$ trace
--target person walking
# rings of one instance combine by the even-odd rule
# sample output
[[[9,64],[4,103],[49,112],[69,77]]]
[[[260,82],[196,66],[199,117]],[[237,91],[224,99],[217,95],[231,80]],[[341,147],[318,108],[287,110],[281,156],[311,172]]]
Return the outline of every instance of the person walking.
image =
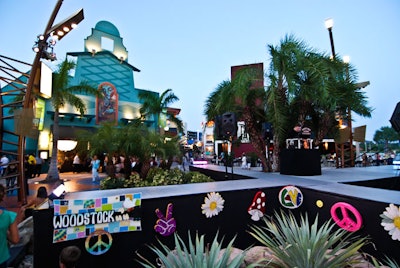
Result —
[[[248,169],[248,164],[247,166],[248,162],[247,164],[247,158],[245,153],[243,153],[241,159],[242,163],[241,164],[241,168],[244,169]]]
[[[92,161],[91,160],[92,174],[92,182],[94,182],[99,179],[99,175],[98,170],[100,166],[100,161],[97,157],[97,155],[94,155]]]
[[[42,174],[41,173],[42,168],[43,160],[39,155],[35,157],[36,164],[35,167],[35,174],[33,176],[34,178],[36,174],[36,177],[38,177]]]
[[[12,194],[14,190],[15,184],[17,177],[16,178],[17,170],[17,165],[16,163],[12,161],[8,166],[7,171],[6,185],[8,190],[9,190],[9,194]],[[14,175],[16,176],[11,176]],[[11,189],[13,190],[10,190]]]
[[[9,243],[13,244],[17,244],[19,241],[19,234],[17,224],[17,213],[10,211],[0,207],[0,268],[8,268],[7,262],[10,257],[9,246],[8,248]],[[2,202],[5,195],[5,187],[0,183],[0,202]]]
[[[78,154],[77,153],[74,157],[73,162],[73,172],[75,173],[79,173],[81,170],[81,162]]]
[[[9,164],[9,159],[6,155],[2,155],[2,156],[0,160],[0,177],[3,176],[5,176],[7,172],[8,162]]]
[[[35,156],[34,154],[30,154],[28,157],[28,177],[29,179],[34,177],[35,173],[36,161]]]

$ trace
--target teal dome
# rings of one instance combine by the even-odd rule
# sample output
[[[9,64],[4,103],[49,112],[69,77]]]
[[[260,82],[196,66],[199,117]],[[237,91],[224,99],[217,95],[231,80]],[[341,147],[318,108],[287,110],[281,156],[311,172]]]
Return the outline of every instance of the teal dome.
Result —
[[[107,21],[101,21],[97,23],[95,27],[96,30],[104,32],[109,34],[112,35],[120,37],[120,34],[117,28],[111,23]]]

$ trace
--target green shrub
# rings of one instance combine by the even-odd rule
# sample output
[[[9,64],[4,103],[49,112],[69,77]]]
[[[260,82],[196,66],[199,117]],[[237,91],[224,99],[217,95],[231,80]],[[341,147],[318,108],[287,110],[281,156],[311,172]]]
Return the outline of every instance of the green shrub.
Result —
[[[203,174],[199,172],[192,171],[184,174],[186,183],[196,183],[209,182],[213,182],[214,180],[210,178],[210,177]]]
[[[104,179],[100,182],[100,189],[104,190],[105,189],[126,188],[141,187],[152,186],[171,185],[191,183],[210,182],[214,181],[209,177],[199,172],[190,171],[186,173],[182,171],[177,168],[169,170],[164,170],[160,168],[156,167],[150,169],[145,179],[140,178],[139,174],[132,174],[129,179],[121,178],[114,178],[108,177]]]
[[[123,188],[124,186],[124,180],[123,178],[119,178],[107,177],[100,181],[100,189],[110,189]]]
[[[301,267],[314,268],[349,267],[362,261],[359,251],[367,242],[367,238],[363,237],[361,238],[357,237],[343,229],[337,229],[335,232],[336,224],[330,220],[319,226],[317,217],[312,225],[309,223],[307,214],[300,216],[300,220],[298,223],[293,213],[285,214],[282,210],[281,213],[275,212],[274,218],[269,219],[263,218],[265,226],[251,226],[251,230],[250,234],[261,243],[272,251],[274,257],[268,260],[272,267]]]

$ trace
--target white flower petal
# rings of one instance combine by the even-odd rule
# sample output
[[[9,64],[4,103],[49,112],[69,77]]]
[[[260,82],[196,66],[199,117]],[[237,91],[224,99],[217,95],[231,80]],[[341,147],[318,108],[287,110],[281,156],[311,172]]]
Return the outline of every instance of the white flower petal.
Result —
[[[395,240],[399,240],[400,242],[400,230],[396,228],[393,232],[392,235],[392,239]]]

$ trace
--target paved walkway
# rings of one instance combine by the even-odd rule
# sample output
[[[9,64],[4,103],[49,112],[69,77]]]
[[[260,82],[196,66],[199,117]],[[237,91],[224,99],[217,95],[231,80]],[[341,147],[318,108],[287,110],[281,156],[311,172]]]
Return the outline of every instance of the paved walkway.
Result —
[[[320,190],[326,190],[327,185],[332,190],[345,194],[354,190],[351,186],[342,184],[339,182],[345,182],[369,180],[398,176],[391,166],[387,165],[383,166],[359,167],[339,169],[332,167],[322,167],[322,175],[310,176],[304,176],[282,175],[279,173],[262,173],[260,168],[243,169],[239,167],[233,167],[234,174],[244,175],[258,179],[253,182],[246,180],[242,183],[240,180],[224,182],[217,182],[222,188],[225,185],[240,187],[244,183],[247,187],[253,183],[260,187],[260,180],[264,186],[272,186],[292,184],[305,186]],[[91,173],[69,173],[60,173],[60,178],[64,181],[67,191],[71,197],[79,198],[89,195],[99,195],[98,193],[92,192],[91,194],[82,192],[97,190],[100,188],[99,181],[92,182]],[[29,193],[28,200],[36,195],[37,188],[41,186],[45,186],[49,194],[58,186],[58,183],[52,184],[39,182],[45,179],[47,174],[43,174],[39,177],[29,180]],[[365,196],[376,196],[383,195],[390,200],[395,200],[395,203],[400,203],[400,194],[396,191],[389,191],[380,189],[364,187],[364,191]],[[14,193],[7,196],[1,205],[11,210],[18,211],[21,205],[18,201],[16,190]],[[172,186],[170,190],[163,187],[158,191],[151,190],[151,196],[159,195],[174,195],[174,190]],[[200,185],[195,185],[179,186],[180,190],[184,189],[186,193],[202,191],[201,183]],[[225,172],[225,166],[211,165],[199,166],[200,167]],[[100,174],[101,179],[106,177],[105,173]],[[0,183],[5,184],[5,180],[0,178]],[[228,174],[232,172],[231,167],[228,167]]]
[[[68,173],[60,173],[60,178],[64,183],[66,187],[68,192],[78,192],[85,191],[98,190],[100,187],[99,181],[92,182],[91,173],[84,172],[80,173],[66,172]],[[48,194],[52,193],[52,192],[59,184],[59,182],[53,183],[41,183],[46,178],[47,174],[42,174],[38,177],[33,178],[28,181],[29,190],[28,201],[36,196],[37,189],[42,186],[46,187]],[[10,210],[18,212],[22,204],[18,201],[17,192],[15,189],[12,193],[8,193],[1,205],[2,206]],[[105,173],[100,173],[100,180],[106,177]],[[1,184],[5,185],[5,179],[0,179]]]

